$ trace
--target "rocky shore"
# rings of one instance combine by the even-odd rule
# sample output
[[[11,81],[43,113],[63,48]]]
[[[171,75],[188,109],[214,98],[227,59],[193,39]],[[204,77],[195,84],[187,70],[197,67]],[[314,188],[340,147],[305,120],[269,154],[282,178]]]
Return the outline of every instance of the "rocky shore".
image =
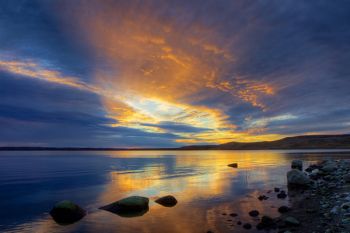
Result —
[[[248,232],[252,230],[265,232],[292,233],[290,232],[311,233],[350,233],[350,161],[344,160],[326,160],[316,164],[312,164],[303,171],[303,162],[300,160],[293,160],[291,166],[291,170],[287,172],[288,191],[281,190],[278,188],[273,188],[274,192],[256,197],[261,201],[269,200],[269,195],[275,195],[280,199],[288,198],[289,202],[289,206],[280,206],[278,209],[280,216],[273,218],[263,213],[253,210],[249,211],[249,217],[259,218],[259,222],[254,226],[252,224],[239,221],[237,227],[241,228],[240,232]]]
[[[341,161],[331,160],[327,160],[320,163],[311,165],[305,169],[304,173],[310,181],[309,185],[301,187],[290,187],[288,193],[290,202],[291,210],[281,215],[280,219],[284,219],[288,216],[292,216],[298,220],[300,224],[298,226],[288,227],[283,231],[279,232],[289,232],[332,233],[345,233],[350,232],[350,161],[340,160]]]

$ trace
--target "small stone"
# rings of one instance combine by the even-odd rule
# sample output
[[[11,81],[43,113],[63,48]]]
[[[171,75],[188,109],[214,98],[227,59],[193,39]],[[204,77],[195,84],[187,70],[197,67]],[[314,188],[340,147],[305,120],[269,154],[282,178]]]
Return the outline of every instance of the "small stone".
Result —
[[[268,216],[263,216],[261,220],[261,223],[267,226],[270,225],[272,225],[274,222],[272,218]]]
[[[241,221],[237,221],[237,225],[241,225],[243,223]]]
[[[238,163],[231,163],[233,164],[228,164],[228,166],[234,168],[238,168]]]
[[[287,197],[287,193],[286,195],[285,191],[281,191],[281,192],[277,194],[277,198],[282,199],[286,198]]]
[[[350,174],[347,174],[343,176],[343,178],[346,183],[350,183]]]
[[[290,209],[290,208],[286,206],[282,206],[278,208],[278,212],[283,213],[285,213],[289,211]]]
[[[274,192],[280,192],[280,188],[274,188]]]
[[[345,204],[344,202],[341,206],[342,209],[349,209],[350,207],[350,202],[346,202]]]
[[[155,202],[166,207],[172,207],[176,205],[177,203],[177,201],[175,197],[171,195],[166,195],[168,196],[164,196],[155,200]]]
[[[259,215],[259,211],[255,210],[253,210],[249,212],[249,214],[251,217],[255,217]]]
[[[230,216],[233,217],[237,217],[239,215],[236,213],[231,213]]]
[[[299,226],[300,224],[300,223],[296,218],[289,216],[290,217],[286,217],[284,220],[284,222],[287,224],[285,225],[294,226]]]
[[[245,223],[243,226],[243,228],[247,229],[251,229],[252,227],[253,226],[249,223]]]
[[[309,208],[310,209],[306,209],[306,213],[313,214],[311,213],[316,213],[317,211],[315,209]]]
[[[270,198],[264,195],[260,195],[258,198],[260,201],[264,200],[268,200],[266,199]]]

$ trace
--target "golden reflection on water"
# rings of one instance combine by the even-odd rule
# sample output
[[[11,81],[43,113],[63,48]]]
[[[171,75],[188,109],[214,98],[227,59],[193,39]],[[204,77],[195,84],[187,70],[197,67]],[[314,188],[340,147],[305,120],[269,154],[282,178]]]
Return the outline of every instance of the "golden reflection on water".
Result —
[[[188,232],[205,232],[209,230],[216,232],[241,232],[243,227],[235,225],[238,220],[256,225],[257,220],[248,216],[249,210],[258,209],[263,214],[277,216],[276,208],[288,201],[278,200],[275,193],[267,194],[268,190],[278,187],[285,188],[285,173],[294,157],[279,151],[124,151],[108,152],[98,152],[101,159],[109,157],[110,169],[107,174],[107,182],[97,187],[101,189],[96,199],[88,206],[89,213],[84,219],[77,223],[69,226],[57,226],[48,215],[36,221],[18,226],[19,232],[124,232],[128,233],[139,232],[149,233],[154,232],[167,232],[171,233]],[[131,195],[137,195],[150,197],[150,211],[141,217],[124,218],[97,208]],[[175,207],[167,208],[155,203],[155,198],[169,194],[173,195],[178,199],[178,203]],[[263,193],[271,198],[261,202],[256,198]],[[314,160],[318,158],[311,154],[302,158],[309,160]],[[237,169],[226,166],[234,162],[238,163]],[[233,212],[238,213],[239,217],[233,218],[228,215]]]

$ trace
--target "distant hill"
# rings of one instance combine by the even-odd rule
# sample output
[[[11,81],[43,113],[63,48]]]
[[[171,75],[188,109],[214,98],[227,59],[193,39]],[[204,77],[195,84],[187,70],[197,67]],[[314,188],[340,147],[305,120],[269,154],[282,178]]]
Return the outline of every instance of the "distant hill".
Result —
[[[134,148],[130,149],[126,148],[93,148],[71,147],[0,147],[0,151],[111,151],[134,150],[253,150],[276,149],[350,149],[350,134],[345,135],[320,135],[302,136],[288,137],[278,140],[274,141],[252,142],[231,142],[223,144],[215,145],[196,145],[186,146],[178,148]]]
[[[248,143],[240,142],[231,142],[223,144],[217,145],[198,145],[181,147],[181,149],[186,150],[251,150],[274,149],[350,149],[350,134],[345,135],[313,135],[289,137],[274,141],[252,142],[246,142]]]

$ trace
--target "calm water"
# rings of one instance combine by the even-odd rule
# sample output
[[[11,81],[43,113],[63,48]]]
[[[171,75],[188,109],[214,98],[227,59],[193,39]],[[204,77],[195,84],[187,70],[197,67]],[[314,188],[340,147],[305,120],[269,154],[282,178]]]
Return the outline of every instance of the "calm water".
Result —
[[[268,215],[277,215],[276,207],[282,204],[288,204],[288,200],[277,200],[272,192],[269,200],[261,202],[255,197],[277,187],[285,188],[285,175],[292,159],[300,158],[308,163],[329,157],[350,159],[350,152],[322,151],[307,151],[144,151],[108,152],[0,152],[0,232],[33,232],[37,233],[58,232],[139,232],[166,232],[170,233],[181,232],[202,233],[211,230],[215,232],[246,232],[234,223],[238,220],[255,224],[257,220],[249,217],[247,213],[254,208]],[[141,217],[124,218],[97,208],[101,206],[131,195],[138,195],[150,197],[150,211]],[[68,226],[60,226],[51,219],[48,213],[54,203],[64,199],[72,200],[88,210],[89,214],[79,222]],[[168,208],[155,204],[152,200],[167,194],[175,195],[179,203],[174,207]],[[227,168],[227,164],[235,162],[239,163],[239,169]],[[238,217],[234,218],[221,214],[238,213]]]

